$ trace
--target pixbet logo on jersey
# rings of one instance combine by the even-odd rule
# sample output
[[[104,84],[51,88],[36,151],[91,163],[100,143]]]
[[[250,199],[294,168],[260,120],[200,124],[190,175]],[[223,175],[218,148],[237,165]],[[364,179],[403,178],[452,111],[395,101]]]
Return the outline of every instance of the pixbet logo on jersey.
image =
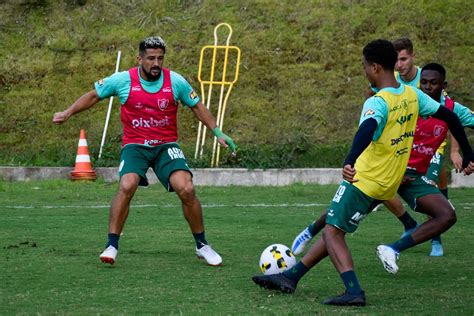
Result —
[[[171,125],[169,118],[167,116],[163,119],[159,120],[157,120],[152,117],[148,119],[142,118],[132,120],[132,124],[134,128],[138,128],[141,127],[145,128],[160,127]]]

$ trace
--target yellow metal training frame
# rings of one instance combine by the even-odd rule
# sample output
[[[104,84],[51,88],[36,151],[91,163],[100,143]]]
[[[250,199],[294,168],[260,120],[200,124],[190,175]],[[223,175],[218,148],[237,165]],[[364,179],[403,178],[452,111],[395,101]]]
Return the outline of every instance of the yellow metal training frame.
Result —
[[[235,46],[229,46],[230,39],[232,35],[232,29],[230,25],[226,23],[219,23],[214,29],[214,45],[209,45],[205,46],[201,49],[198,73],[198,77],[201,87],[202,103],[210,110],[212,91],[215,84],[220,90],[216,121],[218,126],[223,130],[224,118],[228,99],[233,86],[238,79],[240,59],[240,49]],[[195,158],[202,157],[207,127],[200,122],[199,123],[196,143]],[[212,58],[209,78],[203,79],[202,76],[203,61],[206,50],[212,50]],[[227,66],[229,62],[229,52],[236,51],[237,57],[235,71],[231,80],[227,80]],[[215,137],[212,149],[211,167],[218,167],[219,163],[220,147],[217,143],[217,139]],[[224,52],[224,58],[221,78],[215,79],[217,51]],[[228,28],[228,35],[225,45],[218,45],[218,39],[217,30],[224,26]],[[224,92],[227,86],[227,90],[224,97]]]

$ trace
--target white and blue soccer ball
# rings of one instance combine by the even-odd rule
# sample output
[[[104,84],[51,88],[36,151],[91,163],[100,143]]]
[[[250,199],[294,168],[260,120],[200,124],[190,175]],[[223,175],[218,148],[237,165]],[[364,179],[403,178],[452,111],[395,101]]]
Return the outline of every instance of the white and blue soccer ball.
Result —
[[[272,244],[265,249],[262,253],[259,261],[261,271],[266,275],[269,275],[281,273],[292,267],[296,264],[296,258],[288,247],[282,244]]]

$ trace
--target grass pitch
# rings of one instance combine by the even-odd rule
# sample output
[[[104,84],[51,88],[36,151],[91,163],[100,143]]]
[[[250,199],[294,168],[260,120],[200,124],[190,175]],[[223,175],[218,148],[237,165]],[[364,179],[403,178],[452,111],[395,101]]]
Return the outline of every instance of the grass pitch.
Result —
[[[302,279],[294,296],[263,290],[252,283],[251,276],[259,273],[258,262],[261,251],[271,243],[282,243],[290,246],[295,235],[323,211],[335,192],[336,186],[296,185],[285,187],[197,187],[197,193],[203,205],[208,240],[223,257],[225,265],[217,268],[208,266],[195,258],[193,238],[183,217],[178,199],[158,185],[137,191],[120,244],[119,255],[114,267],[102,264],[98,257],[106,241],[109,204],[117,188],[117,184],[93,183],[73,183],[65,181],[26,182],[0,182],[0,314],[253,314],[443,314],[470,315],[474,313],[473,259],[474,189],[450,189],[451,200],[457,208],[458,222],[443,238],[445,257],[429,258],[430,243],[423,244],[402,253],[399,263],[400,272],[393,276],[385,272],[374,253],[376,244],[395,241],[403,228],[394,217],[383,208],[366,219],[357,232],[347,237],[361,285],[366,292],[368,306],[361,308],[327,307],[319,303],[326,298],[341,293],[344,288],[336,271],[328,259],[312,270]],[[420,221],[423,216],[414,214]]]

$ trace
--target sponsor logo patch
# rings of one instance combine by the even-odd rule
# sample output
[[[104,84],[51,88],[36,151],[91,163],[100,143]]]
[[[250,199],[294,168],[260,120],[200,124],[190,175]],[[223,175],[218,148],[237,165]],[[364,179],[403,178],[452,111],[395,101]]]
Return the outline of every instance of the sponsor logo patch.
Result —
[[[437,137],[441,135],[444,131],[444,127],[439,125],[435,125],[433,133],[435,137]]]
[[[194,100],[195,99],[198,97],[196,93],[193,91],[195,90],[191,91],[190,96],[189,94],[190,99]]]
[[[167,99],[158,99],[157,102],[158,106],[161,111],[165,110],[169,103],[169,100]]]
[[[365,112],[364,117],[369,116],[375,114],[375,111],[371,109],[369,109]]]
[[[103,86],[104,81],[105,80],[101,79],[99,81],[98,79],[98,84],[99,86]]]

